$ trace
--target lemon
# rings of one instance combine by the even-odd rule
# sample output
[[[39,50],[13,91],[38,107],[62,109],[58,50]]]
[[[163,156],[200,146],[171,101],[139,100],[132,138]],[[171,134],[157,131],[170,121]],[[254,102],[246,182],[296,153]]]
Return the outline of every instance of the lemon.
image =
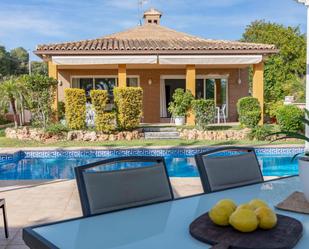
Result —
[[[231,214],[232,214],[234,210],[231,207],[223,205],[215,205],[209,212],[209,216],[212,221],[216,224],[220,226],[228,226],[229,224],[229,218]]]
[[[233,200],[229,199],[223,199],[219,201],[216,205],[217,206],[228,206],[232,208],[234,212],[236,210],[237,206]]]
[[[250,209],[242,208],[243,209],[238,209],[230,216],[229,223],[237,230],[241,232],[251,232],[257,229],[258,225],[258,219],[254,211]]]
[[[249,210],[254,211],[253,207],[247,203],[245,203],[240,205],[237,207],[237,211],[239,209],[245,209]]]
[[[268,207],[267,203],[260,199],[254,199],[250,201],[249,204],[254,210],[255,210],[261,207]]]
[[[268,207],[261,207],[257,209],[256,208],[255,212],[258,218],[259,222],[259,227],[263,229],[271,229],[276,226],[277,222],[277,216],[275,212],[271,209]]]

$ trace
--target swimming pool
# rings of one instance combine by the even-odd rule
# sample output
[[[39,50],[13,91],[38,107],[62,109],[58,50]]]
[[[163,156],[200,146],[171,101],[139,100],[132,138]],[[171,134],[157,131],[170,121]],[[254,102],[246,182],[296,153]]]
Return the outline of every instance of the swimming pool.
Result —
[[[122,149],[100,150],[64,150],[42,151],[22,151],[12,154],[0,154],[0,180],[17,180],[40,179],[74,179],[74,167],[85,164],[112,157],[145,155],[143,156],[165,156],[168,172],[170,177],[198,177],[198,173],[194,159],[195,154],[208,150],[210,148],[200,148],[186,149],[183,148],[179,149]],[[257,148],[256,151],[261,167],[264,176],[285,176],[298,174],[297,160],[291,161],[294,154],[303,152],[304,148]]]

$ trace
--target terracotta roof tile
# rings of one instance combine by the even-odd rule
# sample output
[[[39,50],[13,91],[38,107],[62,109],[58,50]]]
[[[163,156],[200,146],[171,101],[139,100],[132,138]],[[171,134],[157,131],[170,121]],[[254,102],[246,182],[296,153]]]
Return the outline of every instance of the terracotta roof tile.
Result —
[[[148,53],[161,54],[172,53],[174,54],[178,52],[185,53],[202,53],[206,54],[211,52],[213,53],[217,51],[223,53],[232,52],[236,54],[242,52],[246,52],[250,53],[250,51],[257,53],[276,53],[277,51],[274,45],[264,44],[246,43],[235,41],[229,41],[205,39],[180,32],[155,24],[146,24],[126,31],[117,33],[97,39],[63,43],[38,45],[35,53],[39,55],[46,54],[85,54],[89,53],[94,54],[102,54],[106,53],[111,54],[117,54],[121,53],[125,54],[142,53]]]

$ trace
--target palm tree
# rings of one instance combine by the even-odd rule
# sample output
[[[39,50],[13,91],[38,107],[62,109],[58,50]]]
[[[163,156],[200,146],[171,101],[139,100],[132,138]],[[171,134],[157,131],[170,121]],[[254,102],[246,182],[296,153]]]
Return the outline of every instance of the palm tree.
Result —
[[[23,88],[16,77],[10,77],[2,82],[1,84],[0,82],[0,108],[5,109],[3,110],[8,110],[11,105],[11,107],[13,112],[15,128],[17,128],[18,124],[18,106],[23,106]]]

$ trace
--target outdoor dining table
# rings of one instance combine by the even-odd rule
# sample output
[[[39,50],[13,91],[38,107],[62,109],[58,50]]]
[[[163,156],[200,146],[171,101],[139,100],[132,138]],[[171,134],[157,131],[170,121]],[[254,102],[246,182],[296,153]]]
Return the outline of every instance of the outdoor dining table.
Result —
[[[49,224],[30,227],[23,230],[23,238],[25,242],[30,248],[39,249],[50,248],[73,249],[90,249],[94,248],[107,249],[111,248],[126,249],[170,249],[168,248],[187,249],[210,248],[211,246],[198,241],[192,237],[189,232],[189,226],[191,222],[199,216],[206,212],[219,200],[225,198],[230,198],[234,200],[239,204],[249,201],[254,198],[259,198],[268,202],[270,206],[274,208],[274,206],[285,199],[295,191],[301,191],[300,181],[298,176],[294,176],[243,187],[185,198],[167,202],[135,208],[89,217],[83,217]],[[309,215],[291,212],[276,210],[277,213],[287,215],[295,218],[302,222],[304,229],[303,236],[295,248],[309,248]]]

